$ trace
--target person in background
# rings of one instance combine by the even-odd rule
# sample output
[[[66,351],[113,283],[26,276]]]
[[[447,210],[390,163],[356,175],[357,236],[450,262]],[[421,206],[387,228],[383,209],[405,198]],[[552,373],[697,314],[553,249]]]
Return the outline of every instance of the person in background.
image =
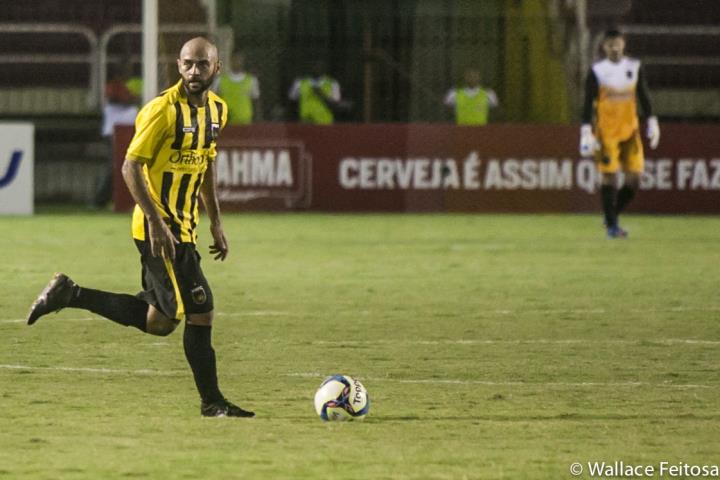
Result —
[[[136,75],[132,75],[126,80],[125,84],[128,89],[132,95],[136,96],[138,99],[142,99],[143,93],[143,86],[144,86],[142,77]]]
[[[101,135],[109,150],[109,159],[99,180],[91,205],[96,208],[102,208],[108,204],[112,198],[113,168],[113,137],[115,125],[133,126],[138,112],[138,107],[140,100],[140,95],[132,91],[128,86],[132,78],[132,66],[128,59],[124,59],[113,68],[112,75],[105,87],[105,101],[102,112],[102,120]],[[142,82],[139,87],[142,89]]]
[[[233,125],[249,124],[262,119],[262,112],[260,104],[260,92],[258,78],[245,70],[245,54],[240,51],[234,51],[231,57],[230,71],[219,76],[217,91],[226,101],[229,109],[228,116],[228,124]]]
[[[582,157],[594,156],[601,179],[601,194],[605,225],[608,238],[625,238],[629,234],[619,225],[618,216],[636,195],[644,166],[644,153],[639,131],[640,127],[637,109],[638,100],[647,119],[647,136],[650,148],[654,149],[658,146],[660,135],[658,120],[653,114],[646,78],[640,61],[624,55],[625,39],[622,33],[615,28],[605,32],[602,47],[606,58],[594,64],[587,76],[580,139],[580,153]],[[624,181],[621,188],[617,190],[617,174],[621,167],[624,173]]]
[[[455,88],[450,90],[445,97],[444,104],[452,110],[454,115],[456,124],[461,125],[487,125],[489,118],[489,109],[498,107],[499,103],[496,93],[491,89],[486,89],[480,86],[480,73],[478,69],[474,68],[467,68],[464,73],[464,85],[460,88]]]
[[[340,86],[336,80],[326,74],[326,64],[320,60],[312,63],[310,76],[296,78],[288,94],[290,100],[298,103],[299,120],[304,123],[319,124],[334,124],[334,112],[347,107],[341,100]]]

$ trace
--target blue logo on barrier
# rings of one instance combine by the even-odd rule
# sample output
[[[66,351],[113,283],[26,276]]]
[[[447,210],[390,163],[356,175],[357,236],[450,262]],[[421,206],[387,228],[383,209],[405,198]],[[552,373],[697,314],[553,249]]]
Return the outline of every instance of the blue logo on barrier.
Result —
[[[23,151],[15,150],[12,154],[10,163],[6,172],[0,179],[0,189],[6,186],[12,182],[16,176],[20,165]]]

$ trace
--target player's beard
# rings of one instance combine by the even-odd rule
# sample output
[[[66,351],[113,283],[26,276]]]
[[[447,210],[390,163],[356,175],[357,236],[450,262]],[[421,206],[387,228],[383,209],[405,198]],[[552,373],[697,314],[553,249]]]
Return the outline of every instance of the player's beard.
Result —
[[[183,84],[187,92],[193,94],[202,94],[209,89],[212,85],[215,79],[215,73],[208,78],[208,79],[204,81],[200,79],[190,81],[183,78]],[[190,84],[194,82],[200,83],[200,86],[195,88],[191,87]]]

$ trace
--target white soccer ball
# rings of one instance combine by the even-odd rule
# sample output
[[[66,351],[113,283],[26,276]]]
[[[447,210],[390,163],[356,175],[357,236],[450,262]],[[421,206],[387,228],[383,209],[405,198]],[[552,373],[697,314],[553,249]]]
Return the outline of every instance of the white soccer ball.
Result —
[[[345,375],[335,375],[325,379],[315,394],[314,405],[317,413],[324,421],[341,421],[365,418],[369,410],[370,400],[367,391],[360,381]]]

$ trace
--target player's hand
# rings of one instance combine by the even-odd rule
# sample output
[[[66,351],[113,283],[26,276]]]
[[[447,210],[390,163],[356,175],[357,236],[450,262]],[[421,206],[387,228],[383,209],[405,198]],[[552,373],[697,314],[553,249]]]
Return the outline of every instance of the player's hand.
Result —
[[[599,145],[596,138],[592,132],[592,126],[588,124],[584,124],[581,126],[580,137],[580,141],[579,152],[582,157],[589,157],[593,155],[595,151],[599,149]]]
[[[170,260],[175,261],[175,244],[180,243],[174,236],[167,225],[162,219],[157,219],[159,220],[148,221],[149,234],[151,249],[151,253],[154,257],[161,256]]]
[[[228,244],[221,224],[211,224],[210,229],[214,242],[209,248],[210,255],[214,255],[214,260],[219,260],[224,261],[228,253]]]
[[[655,116],[650,116],[647,121],[647,137],[649,141],[649,145],[652,150],[656,149],[659,143],[660,137],[660,130],[657,117]]]

